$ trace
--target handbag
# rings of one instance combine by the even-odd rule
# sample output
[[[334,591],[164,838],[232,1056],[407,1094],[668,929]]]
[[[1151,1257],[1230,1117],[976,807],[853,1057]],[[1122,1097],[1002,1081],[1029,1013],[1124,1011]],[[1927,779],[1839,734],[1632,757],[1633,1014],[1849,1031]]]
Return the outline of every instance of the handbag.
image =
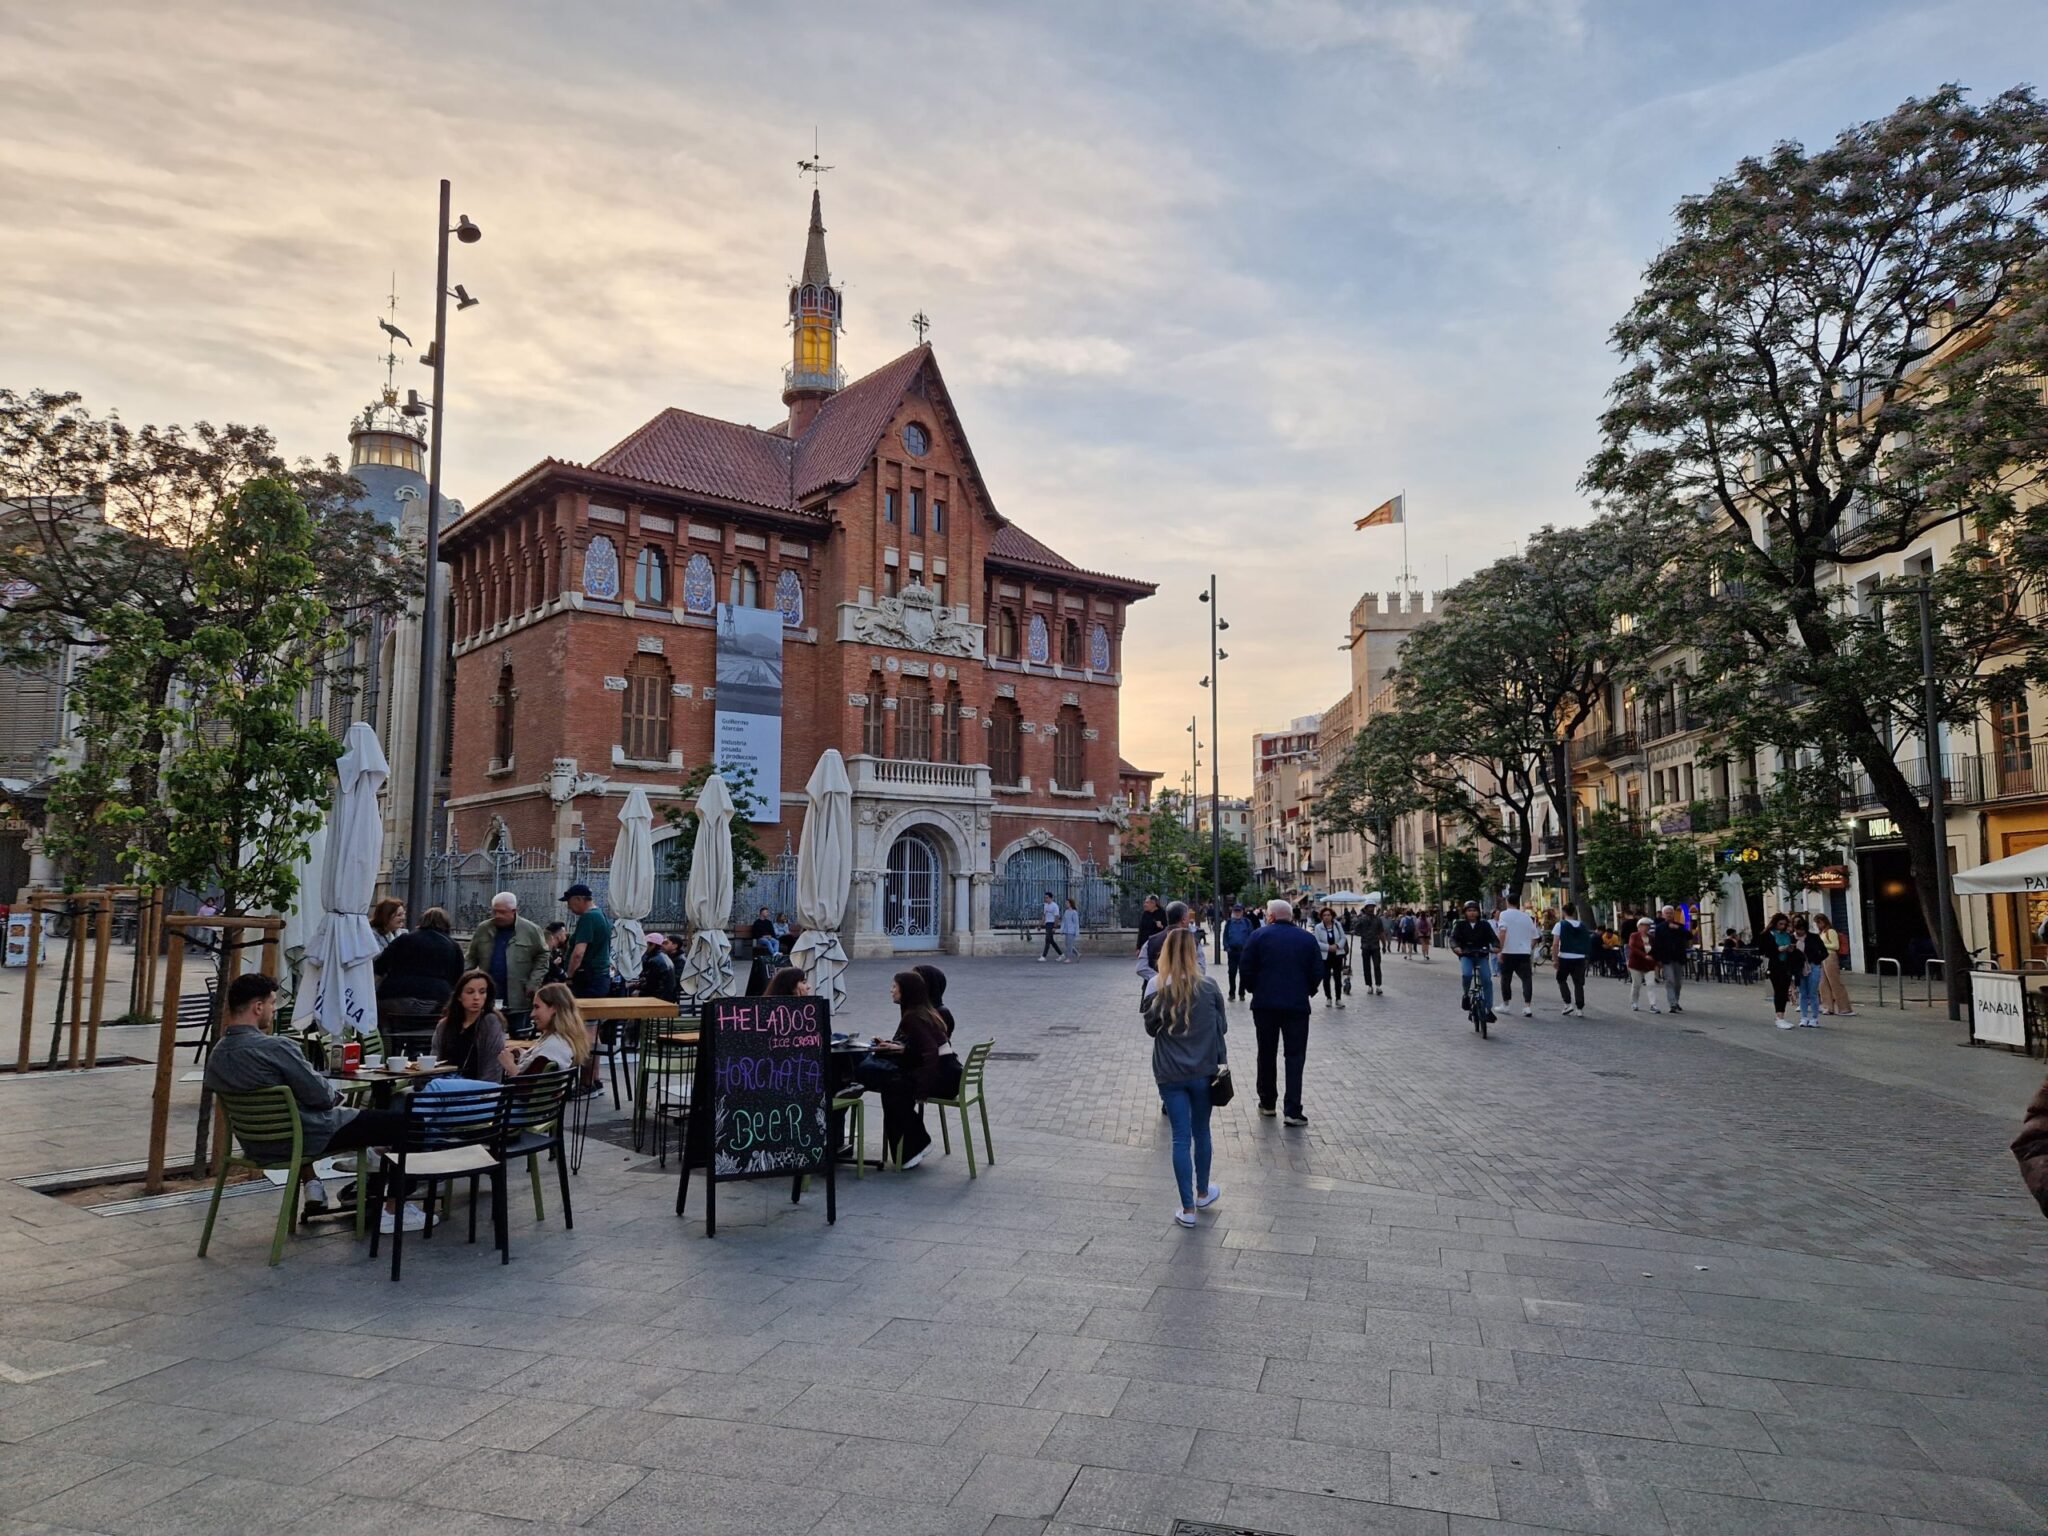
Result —
[[[1219,1062],[1208,1084],[1209,1102],[1212,1107],[1222,1107],[1228,1105],[1234,1096],[1234,1084],[1227,1062]]]

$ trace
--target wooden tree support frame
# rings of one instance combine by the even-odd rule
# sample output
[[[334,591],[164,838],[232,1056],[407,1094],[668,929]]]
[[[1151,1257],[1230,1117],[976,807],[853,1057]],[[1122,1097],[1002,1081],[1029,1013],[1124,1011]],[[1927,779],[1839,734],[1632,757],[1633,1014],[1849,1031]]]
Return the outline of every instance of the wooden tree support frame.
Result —
[[[99,1033],[103,1016],[115,897],[105,887],[72,892],[31,889],[26,900],[30,915],[29,945],[22,997],[19,1047],[15,1069],[18,1075],[30,1071],[35,1010],[45,914],[62,912],[75,920],[67,942],[71,947],[71,997],[67,1069],[76,1070],[97,1065]],[[92,919],[90,1009],[88,1021],[86,969],[80,948],[85,932],[82,922]]]
[[[176,1080],[175,1056],[179,998],[187,933],[193,930],[219,931],[220,939],[219,1006],[224,1010],[229,983],[245,969],[241,961],[250,948],[260,948],[260,972],[276,981],[280,976],[280,939],[285,921],[280,917],[243,914],[165,914],[159,929],[170,938],[161,1009],[145,1190],[148,1194],[162,1191],[173,1091]],[[209,1098],[202,1092],[199,1145],[194,1165],[204,1162]],[[246,944],[242,936],[253,932],[260,939]]]

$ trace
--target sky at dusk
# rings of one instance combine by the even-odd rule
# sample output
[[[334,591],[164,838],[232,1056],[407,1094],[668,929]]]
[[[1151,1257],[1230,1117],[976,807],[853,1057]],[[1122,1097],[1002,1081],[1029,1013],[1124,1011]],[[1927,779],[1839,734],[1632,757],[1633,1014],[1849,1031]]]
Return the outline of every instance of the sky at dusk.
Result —
[[[857,376],[908,349],[919,308],[999,510],[1079,564],[1159,582],[1126,634],[1123,754],[1178,778],[1209,657],[1200,588],[1217,572],[1231,625],[1222,699],[1225,790],[1248,788],[1250,735],[1326,706],[1347,688],[1346,619],[1357,594],[1397,584],[1399,530],[1351,531],[1355,516],[1405,490],[1413,568],[1432,589],[1508,552],[1531,528],[1588,514],[1575,487],[1615,365],[1605,342],[1682,196],[1781,138],[1817,142],[1952,79],[1989,96],[2048,62],[2048,6],[2033,0],[1411,0],[1044,0],[1034,4],[338,3],[77,3],[0,6],[0,386],[75,389],[131,421],[264,421],[293,455],[344,451],[347,424],[383,380],[378,317],[395,270],[402,324],[423,347],[430,330],[436,178],[487,232],[452,271],[483,303],[451,320],[447,491],[472,503],[545,455],[587,459],[669,404],[766,426],[779,420],[787,282],[801,259],[809,189],[794,164],[822,134],[829,250],[848,303],[842,362]]]

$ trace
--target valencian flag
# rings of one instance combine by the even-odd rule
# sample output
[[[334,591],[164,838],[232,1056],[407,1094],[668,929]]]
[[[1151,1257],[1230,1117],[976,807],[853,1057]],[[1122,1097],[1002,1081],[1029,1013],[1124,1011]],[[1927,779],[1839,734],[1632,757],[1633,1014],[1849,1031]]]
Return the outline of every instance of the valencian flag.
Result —
[[[1355,530],[1362,530],[1370,527],[1405,523],[1405,492],[1383,503],[1355,523]]]

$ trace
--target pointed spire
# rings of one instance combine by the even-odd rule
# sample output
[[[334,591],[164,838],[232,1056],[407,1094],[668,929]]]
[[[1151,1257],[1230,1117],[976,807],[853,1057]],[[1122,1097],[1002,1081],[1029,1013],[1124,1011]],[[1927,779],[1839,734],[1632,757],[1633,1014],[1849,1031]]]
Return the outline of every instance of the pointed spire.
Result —
[[[823,286],[829,284],[830,277],[824,242],[825,228],[822,222],[821,200],[819,190],[814,188],[806,250],[801,279],[801,284]]]

